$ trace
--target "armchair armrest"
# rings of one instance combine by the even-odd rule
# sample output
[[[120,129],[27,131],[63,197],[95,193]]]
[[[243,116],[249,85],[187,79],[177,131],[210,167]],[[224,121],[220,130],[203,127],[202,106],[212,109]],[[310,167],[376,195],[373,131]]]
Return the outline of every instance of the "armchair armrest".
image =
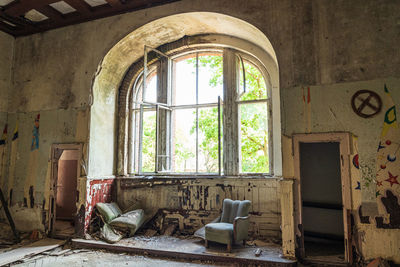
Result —
[[[234,220],[233,225],[234,239],[235,241],[246,240],[248,237],[249,220],[249,216],[245,216],[247,217],[236,217]]]

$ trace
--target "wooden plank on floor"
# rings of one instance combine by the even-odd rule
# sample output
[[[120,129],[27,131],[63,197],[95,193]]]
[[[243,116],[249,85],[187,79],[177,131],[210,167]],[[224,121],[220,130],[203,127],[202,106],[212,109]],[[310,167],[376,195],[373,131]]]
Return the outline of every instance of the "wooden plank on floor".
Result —
[[[45,251],[53,249],[62,245],[65,243],[65,240],[61,240],[46,238],[30,244],[1,254],[0,261],[0,266],[2,266],[22,259],[26,257],[36,255],[41,253]]]

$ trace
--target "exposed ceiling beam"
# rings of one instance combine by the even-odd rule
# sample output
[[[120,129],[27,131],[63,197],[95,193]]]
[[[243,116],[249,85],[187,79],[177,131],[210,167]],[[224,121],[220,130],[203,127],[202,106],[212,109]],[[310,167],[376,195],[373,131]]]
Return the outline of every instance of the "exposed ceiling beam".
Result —
[[[4,7],[3,8],[6,13],[11,16],[20,16],[33,9],[50,4],[56,2],[61,1],[59,0],[18,0],[20,1],[15,1]]]
[[[36,8],[36,10],[48,17],[50,19],[54,21],[60,21],[64,20],[63,15],[63,14],[58,11],[50,6],[48,5],[47,5],[40,7]]]
[[[106,0],[109,4],[110,5],[113,7],[119,6],[123,5],[122,4],[120,0]]]
[[[10,25],[7,25],[9,24],[2,22],[4,21],[0,21],[0,30],[10,34],[14,34],[13,33],[15,30],[15,28]]]
[[[91,7],[91,6],[84,1],[82,0],[63,0],[67,3],[79,12],[79,13],[84,14],[89,14],[92,12]]]
[[[77,11],[67,14],[63,14],[49,5],[50,4],[61,0],[18,0],[0,9],[0,18],[17,26],[10,33],[10,28],[6,26],[14,27],[9,25],[0,27],[0,31],[4,31],[15,36],[22,36],[45,31],[52,29],[84,22],[106,17],[120,14],[148,8],[173,2],[179,1],[181,0],[106,0],[108,4],[92,7],[88,3],[83,0],[63,0]],[[48,17],[49,19],[38,22],[32,22],[22,17],[25,13],[31,9],[35,9],[39,12]],[[17,15],[10,15],[12,14],[19,14]]]
[[[35,28],[32,24],[32,23],[19,17],[14,17],[10,16],[4,12],[0,10],[0,18],[13,24],[17,26],[17,28],[24,28],[28,31],[34,30]]]

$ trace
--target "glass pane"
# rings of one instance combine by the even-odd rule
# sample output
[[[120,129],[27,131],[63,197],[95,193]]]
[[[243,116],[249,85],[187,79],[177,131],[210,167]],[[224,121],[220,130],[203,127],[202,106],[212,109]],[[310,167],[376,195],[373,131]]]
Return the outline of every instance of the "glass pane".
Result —
[[[212,108],[203,108],[199,109],[199,157],[198,161],[199,167],[198,172],[215,173],[219,172],[218,171],[218,110],[217,106]],[[222,129],[222,117],[221,120],[221,161],[222,159],[222,139],[223,134]],[[221,117],[222,115],[222,108],[221,110]],[[222,168],[222,161],[221,166]]]
[[[243,70],[241,62],[239,60],[239,98],[241,101],[248,100],[267,99],[267,93],[266,84],[263,76],[259,69],[250,63],[244,60],[245,73],[246,83],[246,92],[243,91]]]
[[[223,59],[221,53],[211,53],[203,54],[203,53],[199,55],[199,104],[208,103],[216,103],[219,96],[223,97]]]
[[[155,154],[156,132],[156,111],[143,111],[143,122],[142,155],[142,172],[155,172]]]
[[[240,140],[239,138],[240,150],[240,173],[269,173],[269,159],[268,136],[268,108],[267,103],[261,103],[243,104],[239,105]]]
[[[196,104],[196,59],[195,54],[192,54],[181,57],[174,61],[174,70],[173,81],[174,83],[173,88],[174,88],[172,97],[173,101],[173,105],[181,105]]]
[[[176,172],[196,172],[196,113],[195,109],[184,109],[180,110],[175,110],[173,117],[174,122],[173,135],[174,140],[172,145],[173,171]]]
[[[147,82],[145,94],[144,99],[145,102],[150,102],[154,103],[157,102],[157,74],[154,70],[154,72],[147,76],[148,77],[146,82]],[[143,84],[142,85],[143,87]]]

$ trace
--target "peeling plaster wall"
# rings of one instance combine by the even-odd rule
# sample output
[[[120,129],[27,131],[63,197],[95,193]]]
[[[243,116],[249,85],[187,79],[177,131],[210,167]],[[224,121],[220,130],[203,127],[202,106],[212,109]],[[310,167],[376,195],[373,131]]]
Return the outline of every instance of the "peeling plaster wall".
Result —
[[[251,201],[250,215],[250,225],[249,230],[251,235],[262,237],[269,237],[280,238],[280,224],[281,220],[280,207],[280,189],[279,180],[271,178],[270,179],[232,178],[217,179],[207,178],[188,179],[184,178],[179,179],[165,178],[143,179],[117,178],[117,201],[121,208],[125,209],[137,202],[139,202],[146,213],[155,213],[159,211],[163,213],[165,225],[173,222],[178,224],[181,232],[191,233],[210,222],[221,214],[223,199],[227,198],[243,200],[246,199]]]
[[[8,165],[7,174],[8,180],[4,188],[6,194],[13,214],[15,218],[17,229],[24,230],[31,230],[36,229],[45,230],[47,226],[47,212],[49,208],[49,197],[51,173],[51,145],[55,143],[85,143],[87,136],[87,127],[88,111],[80,109],[71,109],[69,110],[60,109],[56,110],[40,110],[39,142],[39,149],[31,151],[33,125],[36,117],[39,112],[25,112],[9,113],[8,118],[8,122],[11,134],[18,122],[18,138],[12,141],[10,135],[7,146],[8,152]],[[86,191],[81,192],[84,196]],[[17,215],[22,212],[23,216]]]

